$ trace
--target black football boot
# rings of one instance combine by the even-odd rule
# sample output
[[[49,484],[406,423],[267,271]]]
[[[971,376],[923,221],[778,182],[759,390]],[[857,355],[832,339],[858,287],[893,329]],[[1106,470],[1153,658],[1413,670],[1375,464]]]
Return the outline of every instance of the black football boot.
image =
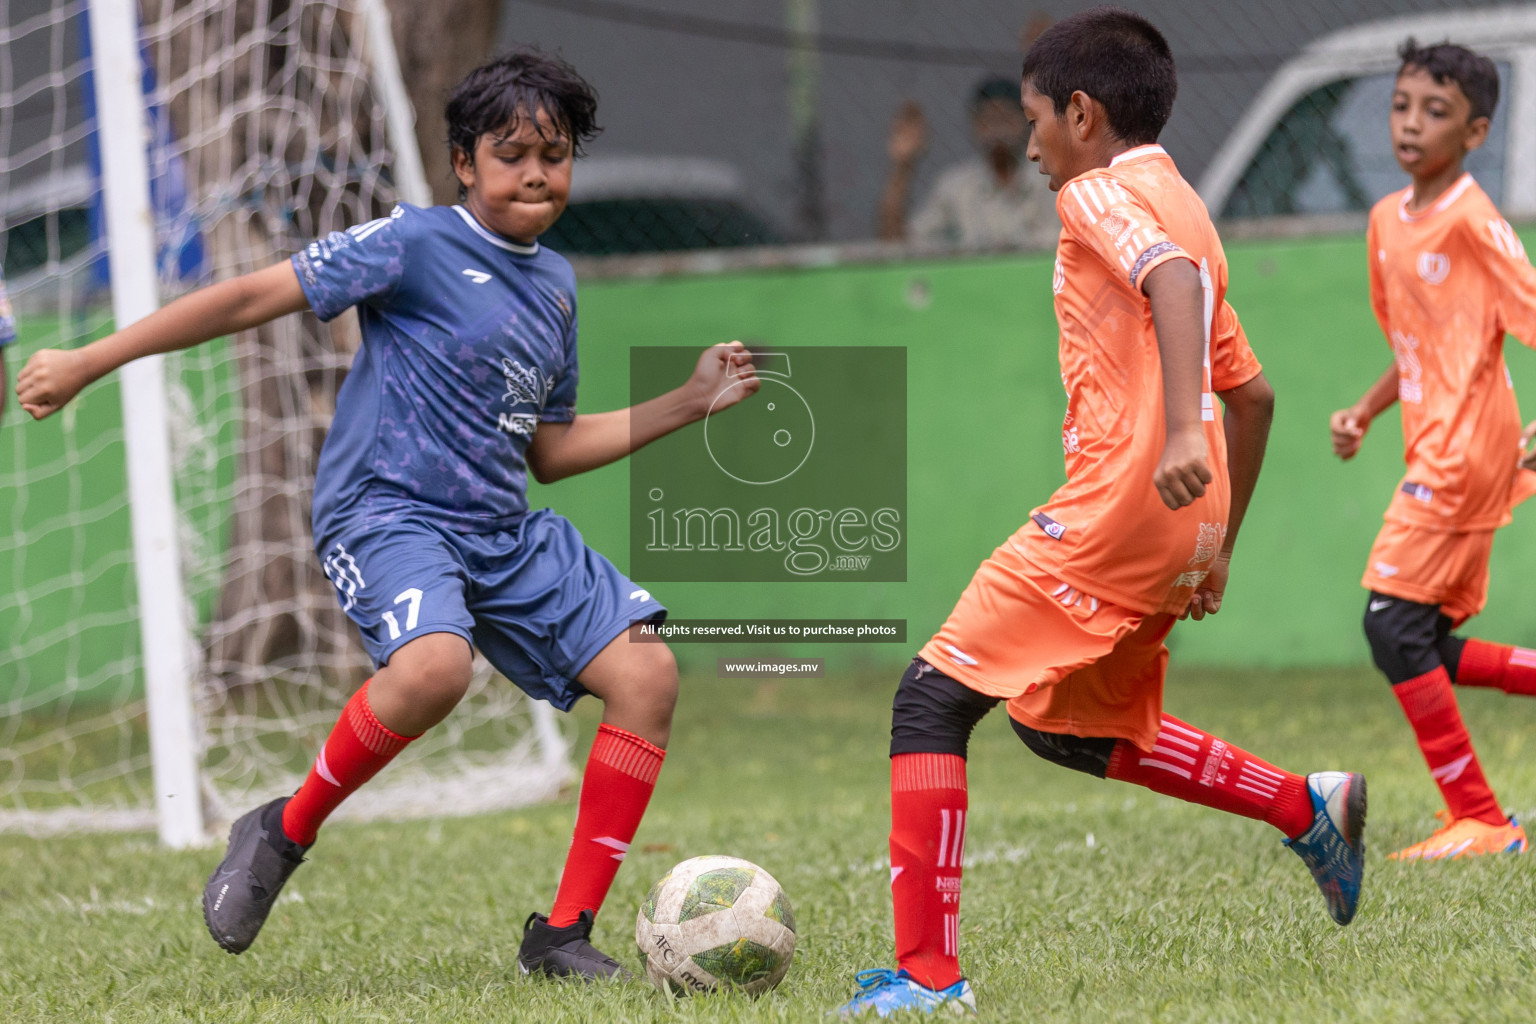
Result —
[[[283,797],[248,812],[233,823],[226,855],[210,877],[204,891],[202,903],[206,925],[214,940],[229,953],[238,954],[248,948],[258,935],[281,889],[302,860],[308,847],[291,841],[281,831],[282,810],[289,798]]]
[[[588,980],[616,978],[626,981],[634,976],[616,961],[591,945],[590,938],[594,917],[592,910],[582,910],[576,922],[561,928],[551,927],[546,915],[534,913],[527,919],[518,957],[518,966],[524,974],[537,972],[556,977],[573,976]]]

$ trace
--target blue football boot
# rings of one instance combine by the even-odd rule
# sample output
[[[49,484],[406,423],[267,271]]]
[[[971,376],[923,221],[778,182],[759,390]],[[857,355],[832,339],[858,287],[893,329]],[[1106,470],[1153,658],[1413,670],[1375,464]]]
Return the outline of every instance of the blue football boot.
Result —
[[[1283,841],[1304,861],[1325,898],[1330,915],[1338,925],[1348,925],[1356,913],[1362,885],[1365,849],[1363,836],[1366,814],[1366,780],[1360,773],[1318,772],[1306,777],[1313,812],[1313,824],[1303,835]]]
[[[855,979],[861,987],[861,992],[835,1012],[841,1017],[852,1017],[872,1012],[882,1018],[903,1010],[915,1010],[926,1013],[940,1011],[958,1015],[977,1013],[972,987],[964,978],[945,988],[936,990],[922,986],[904,971],[877,968],[858,972]]]

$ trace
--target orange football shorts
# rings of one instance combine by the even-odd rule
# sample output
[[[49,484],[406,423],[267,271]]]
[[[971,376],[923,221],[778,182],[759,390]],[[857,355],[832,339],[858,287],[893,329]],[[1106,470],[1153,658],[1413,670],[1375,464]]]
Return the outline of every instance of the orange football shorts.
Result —
[[[1075,589],[1033,566],[1006,541],[981,565],[940,631],[919,651],[922,658],[972,690],[1007,700],[1010,717],[1042,732],[1127,739],[1143,750],[1151,750],[1159,728],[1168,652],[1163,642],[1176,619],[1168,614],[1146,614],[1109,603]]]
[[[1434,532],[1391,521],[1384,523],[1371,550],[1361,584],[1369,590],[1418,603],[1438,605],[1457,625],[1481,611],[1486,603],[1494,531],[1463,533]]]

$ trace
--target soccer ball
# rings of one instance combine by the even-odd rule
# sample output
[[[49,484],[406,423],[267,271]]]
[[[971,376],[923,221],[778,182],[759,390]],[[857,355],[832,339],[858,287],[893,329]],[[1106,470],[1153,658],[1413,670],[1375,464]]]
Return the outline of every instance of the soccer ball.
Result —
[[[680,862],[653,885],[637,914],[636,939],[647,976],[657,987],[681,995],[727,987],[755,995],[770,990],[782,980],[792,961],[796,938],[792,908],[781,887],[767,871],[746,860],[725,856],[703,856]]]

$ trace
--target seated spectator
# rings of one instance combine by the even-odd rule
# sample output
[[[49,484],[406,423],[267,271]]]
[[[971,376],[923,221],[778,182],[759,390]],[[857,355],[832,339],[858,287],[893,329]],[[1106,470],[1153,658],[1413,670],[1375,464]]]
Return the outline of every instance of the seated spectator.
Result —
[[[887,142],[891,168],[879,205],[879,238],[951,244],[968,247],[1054,246],[1060,227],[1046,179],[1023,159],[1029,131],[1020,104],[1020,84],[1001,77],[984,79],[974,88],[969,105],[971,134],[979,155],[942,171],[927,197],[908,225],[907,212],[911,183],[918,163],[927,147],[928,128],[921,106],[909,100],[897,113]]]

